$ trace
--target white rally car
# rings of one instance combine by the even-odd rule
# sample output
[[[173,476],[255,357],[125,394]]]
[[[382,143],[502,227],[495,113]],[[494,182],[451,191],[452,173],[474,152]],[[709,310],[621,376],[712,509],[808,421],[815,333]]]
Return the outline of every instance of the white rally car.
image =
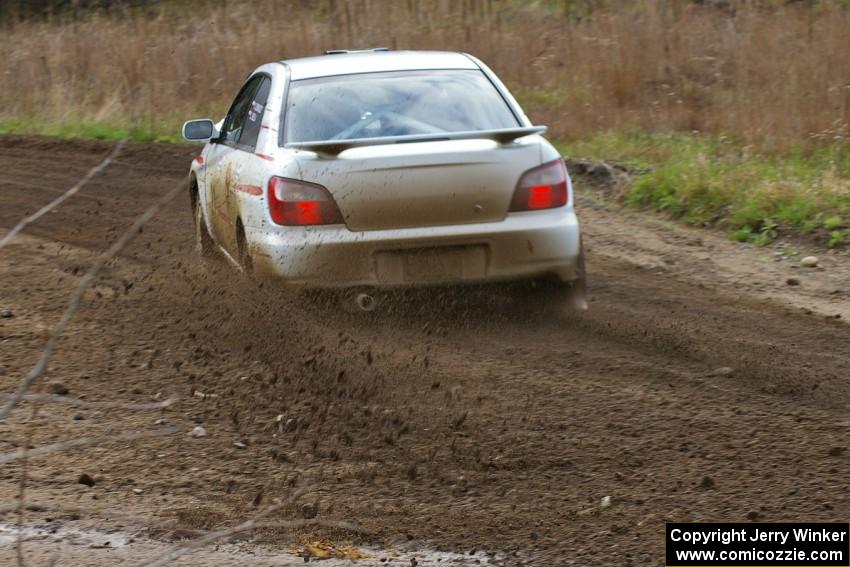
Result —
[[[355,299],[362,309],[373,308],[378,290],[408,286],[464,284],[524,280],[557,292],[553,295],[579,308],[584,308],[584,259],[570,178],[558,151],[541,136],[546,128],[532,125],[508,90],[489,68],[468,54],[444,52],[398,52],[377,49],[364,51],[332,51],[326,55],[264,64],[249,75],[223,121],[191,120],[182,127],[185,139],[207,143],[191,167],[191,191],[197,243],[201,255],[221,254],[240,269],[305,287],[356,290]]]

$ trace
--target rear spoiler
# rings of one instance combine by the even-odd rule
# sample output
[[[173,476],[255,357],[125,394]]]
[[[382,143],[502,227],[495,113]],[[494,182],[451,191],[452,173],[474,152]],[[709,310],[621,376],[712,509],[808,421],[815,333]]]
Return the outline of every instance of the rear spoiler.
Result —
[[[507,144],[521,137],[544,133],[547,129],[546,125],[514,128],[475,131],[450,132],[435,134],[423,134],[387,137],[323,141],[287,143],[285,148],[312,151],[323,157],[336,157],[342,152],[352,148],[381,145],[457,140],[480,139],[486,139],[493,140],[501,144]]]

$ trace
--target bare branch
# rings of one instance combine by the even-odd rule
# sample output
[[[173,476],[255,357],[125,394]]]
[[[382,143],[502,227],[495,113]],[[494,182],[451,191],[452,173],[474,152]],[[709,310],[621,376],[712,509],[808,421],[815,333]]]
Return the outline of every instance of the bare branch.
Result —
[[[90,401],[69,397],[57,395],[39,394],[27,394],[20,397],[21,401],[35,401],[45,403],[54,403],[71,405],[77,407],[99,408],[106,409],[118,409],[136,411],[158,410],[166,408],[174,404],[180,398],[172,397],[160,402],[156,402],[140,404],[125,404],[110,402]],[[0,397],[9,398],[13,397],[13,394],[6,394],[0,393]]]
[[[209,543],[226,536],[221,534],[231,533],[235,530],[243,529],[247,529],[246,526],[254,526],[258,520],[264,518],[285,506],[294,502],[301,494],[303,490],[299,489],[293,492],[283,501],[278,501],[259,512],[253,519],[243,523],[229,530],[213,532],[197,540],[184,544],[176,546],[169,551],[161,555],[139,565],[140,567],[165,565],[190,552]]]
[[[61,505],[50,503],[36,503],[32,502],[28,503],[24,502],[24,507],[29,511],[61,510],[71,512],[78,512],[82,509],[76,508],[67,508]],[[16,499],[8,504],[0,505],[0,515],[4,515],[11,512],[17,511],[20,508],[22,500]]]
[[[26,226],[58,206],[73,195],[96,175],[101,171],[107,167],[118,154],[125,144],[127,140],[121,140],[105,159],[97,165],[89,170],[81,180],[64,193],[31,215],[23,219],[8,232],[0,241],[0,250],[19,232]]]
[[[68,450],[74,448],[90,446],[105,443],[120,441],[129,441],[143,438],[163,436],[172,434],[180,430],[176,428],[169,428],[159,431],[127,433],[110,436],[90,437],[84,437],[42,446],[32,449],[20,449],[11,452],[0,454],[0,465],[15,461],[24,458],[35,457]]]
[[[0,184],[7,185],[16,185],[14,186],[29,188],[45,192],[57,194],[62,194],[66,192],[61,189],[54,189],[43,184],[22,181],[11,179],[4,177],[0,177]],[[78,198],[89,199],[87,200],[97,201],[98,197],[82,194]]]
[[[310,526],[321,526],[351,531],[359,534],[368,535],[368,530],[347,522],[312,519],[259,522],[254,518],[229,529],[210,533],[203,537],[189,542],[147,562],[142,563],[138,567],[161,567],[168,564],[185,555],[214,542],[243,532],[271,528],[284,528],[289,529]]]
[[[23,505],[27,512],[43,512],[47,511],[60,512],[66,514],[75,514],[81,516],[98,514],[102,514],[104,511],[95,511],[90,507],[66,505],[53,502],[40,502],[24,501]],[[110,519],[123,521],[129,524],[139,524],[146,521],[146,518],[138,515],[130,514],[117,510],[111,509],[107,512]],[[22,503],[18,498],[8,503],[4,504],[0,504],[0,516],[17,511],[21,507]]]
[[[33,432],[31,427],[27,429],[23,452],[23,464],[19,481],[18,500],[20,504],[17,517],[19,528],[16,540],[16,557],[18,567],[25,567],[26,563],[24,555],[24,542],[22,526],[24,525],[25,517],[25,511],[26,491],[29,474],[28,463],[28,449],[32,441]],[[34,410],[33,416],[37,416],[37,410]]]
[[[106,251],[102,253],[82,278],[71,298],[62,317],[52,333],[42,354],[38,361],[0,412],[0,421],[3,421],[28,390],[44,373],[51,355],[69,322],[78,309],[85,291],[108,261],[115,256],[137,235],[142,227],[165,205],[176,197],[185,187],[185,181],[182,181],[159,199],[141,215],[136,220]]]

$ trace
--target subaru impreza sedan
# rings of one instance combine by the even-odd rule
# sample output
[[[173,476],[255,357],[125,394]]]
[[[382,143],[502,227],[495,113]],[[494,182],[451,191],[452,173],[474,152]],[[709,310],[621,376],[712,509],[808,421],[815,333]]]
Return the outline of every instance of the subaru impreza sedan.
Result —
[[[584,257],[570,178],[559,152],[542,136],[546,128],[532,124],[502,82],[480,61],[466,53],[372,50],[329,52],[324,55],[263,64],[249,75],[223,121],[190,120],[182,128],[186,140],[207,142],[190,167],[191,191],[197,247],[202,256],[221,255],[242,271],[307,288],[335,288],[351,291],[361,309],[372,309],[383,289],[519,281],[552,291],[551,300],[583,310],[585,286]]]

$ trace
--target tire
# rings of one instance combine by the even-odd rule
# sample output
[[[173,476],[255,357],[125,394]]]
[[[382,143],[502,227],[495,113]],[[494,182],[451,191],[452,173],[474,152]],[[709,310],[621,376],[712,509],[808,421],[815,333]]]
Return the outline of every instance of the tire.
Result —
[[[577,278],[569,284],[569,288],[565,294],[565,300],[567,304],[567,308],[574,312],[582,312],[587,311],[588,307],[587,300],[587,277],[585,253],[582,245],[581,245],[576,267],[576,274]]]
[[[526,287],[524,302],[527,307],[527,311],[536,315],[542,315],[553,312],[559,316],[574,317],[583,313],[588,309],[586,296],[587,290],[586,264],[583,246],[580,250],[576,265],[576,279],[570,282],[554,281],[542,281],[532,282],[530,288]]]

